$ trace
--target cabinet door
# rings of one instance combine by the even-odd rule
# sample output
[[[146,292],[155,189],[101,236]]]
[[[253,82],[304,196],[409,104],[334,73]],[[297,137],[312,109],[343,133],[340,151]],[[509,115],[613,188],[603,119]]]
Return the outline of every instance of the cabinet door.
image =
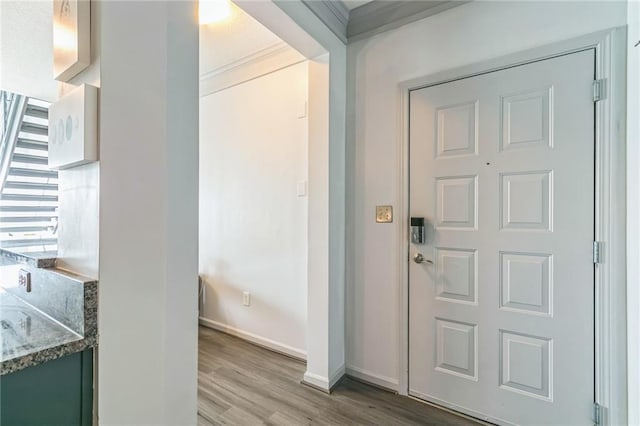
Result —
[[[35,425],[56,424],[74,426],[90,426],[92,422],[93,388],[93,349],[70,355],[0,377],[0,424],[28,426]]]

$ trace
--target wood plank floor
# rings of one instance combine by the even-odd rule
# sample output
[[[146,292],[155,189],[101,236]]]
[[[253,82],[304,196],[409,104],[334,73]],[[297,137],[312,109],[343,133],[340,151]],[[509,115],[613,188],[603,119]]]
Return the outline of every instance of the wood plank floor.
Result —
[[[259,347],[232,336],[206,328],[201,327],[199,337],[198,416],[199,426],[222,425],[428,425],[478,425],[472,421],[422,403],[346,378],[330,396],[299,383],[306,368],[304,363]]]

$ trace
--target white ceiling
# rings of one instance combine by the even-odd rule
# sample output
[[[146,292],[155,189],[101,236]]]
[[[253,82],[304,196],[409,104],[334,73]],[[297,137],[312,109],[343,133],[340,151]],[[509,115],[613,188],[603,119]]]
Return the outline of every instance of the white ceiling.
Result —
[[[231,2],[231,16],[223,22],[200,26],[200,75],[208,73],[274,46],[283,43],[281,39],[237,6]]]
[[[49,1],[0,0],[0,89],[8,90],[51,101],[57,100],[58,95],[58,84],[52,77],[52,7]],[[233,3],[231,3],[232,15],[223,22],[200,27],[200,75],[205,74],[282,43],[282,40]],[[344,0],[343,2],[350,10],[365,4],[372,0]]]
[[[0,0],[0,89],[21,93],[32,97],[50,100],[56,100],[58,85],[53,78],[52,61],[52,2],[46,1]]]
[[[21,93],[33,97],[53,101],[58,98],[58,84],[52,77],[52,9],[50,1],[0,0],[0,89]],[[204,74],[284,42],[246,13],[232,3],[232,12],[230,17],[222,23],[200,26],[200,73]]]

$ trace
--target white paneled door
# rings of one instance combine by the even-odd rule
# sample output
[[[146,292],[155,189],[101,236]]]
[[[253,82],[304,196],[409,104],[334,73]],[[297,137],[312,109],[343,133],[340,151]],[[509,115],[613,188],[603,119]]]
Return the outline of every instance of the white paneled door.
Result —
[[[409,293],[409,394],[502,424],[549,425],[591,424],[594,395],[594,268],[592,251],[594,235],[594,50],[588,50],[410,91],[410,216],[425,218],[426,234],[425,244],[410,242]]]

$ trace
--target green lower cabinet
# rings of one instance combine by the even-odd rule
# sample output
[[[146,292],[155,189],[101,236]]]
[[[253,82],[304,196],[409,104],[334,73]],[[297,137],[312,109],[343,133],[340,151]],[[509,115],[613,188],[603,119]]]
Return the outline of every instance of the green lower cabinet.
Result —
[[[93,350],[89,349],[82,352],[70,355],[0,377],[0,426],[90,426],[92,422],[93,400]]]

